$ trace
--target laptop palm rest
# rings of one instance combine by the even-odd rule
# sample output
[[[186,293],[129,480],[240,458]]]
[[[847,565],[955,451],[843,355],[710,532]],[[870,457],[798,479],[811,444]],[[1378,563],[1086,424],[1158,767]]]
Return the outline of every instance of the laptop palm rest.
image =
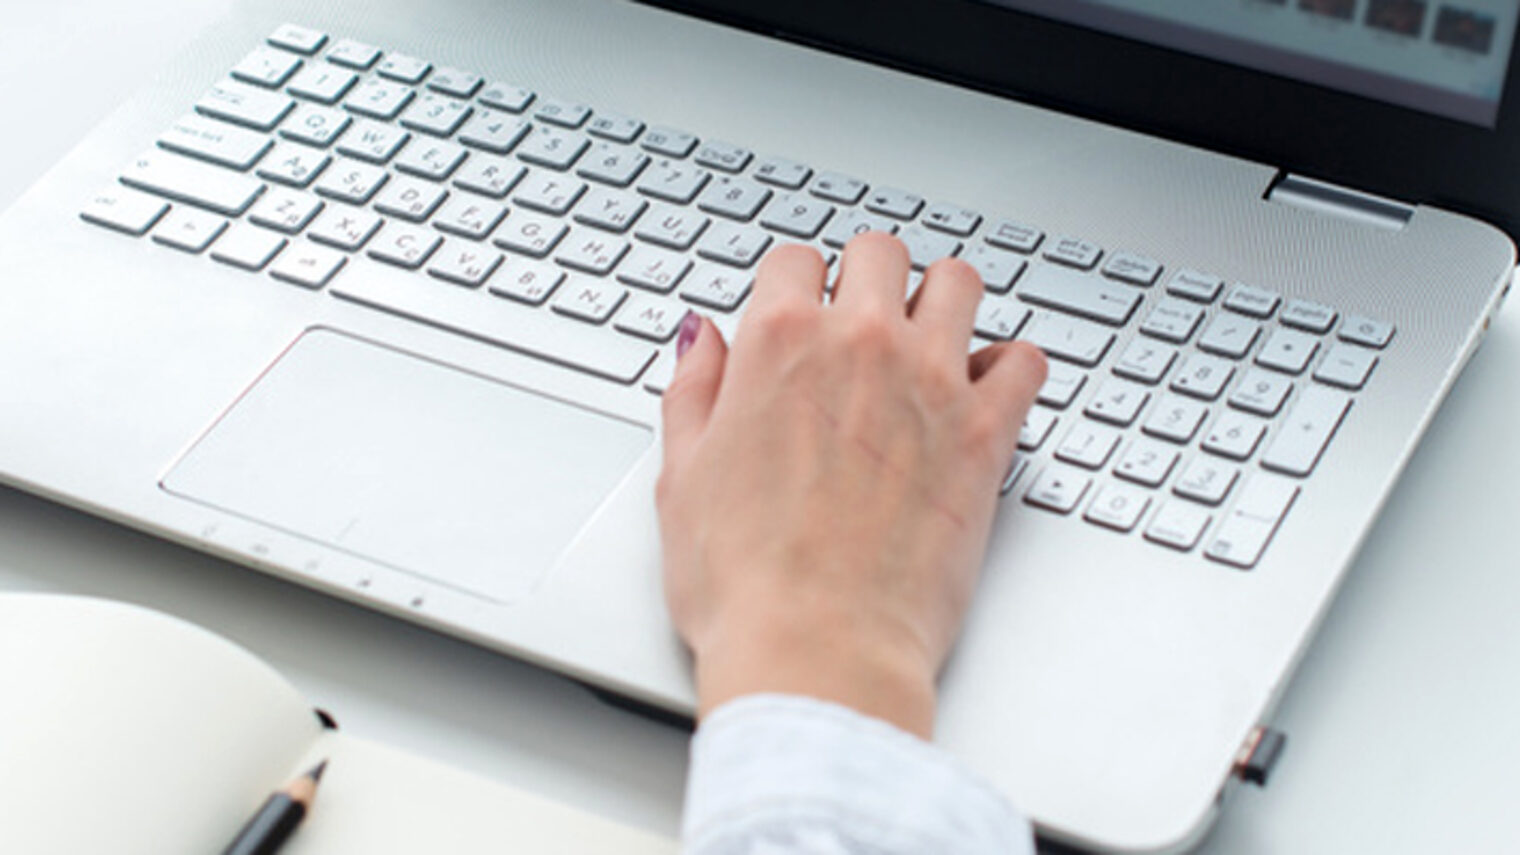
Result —
[[[518,599],[534,586],[654,440],[651,429],[331,330],[315,329],[303,334],[172,467],[160,484],[166,491],[497,602]]]

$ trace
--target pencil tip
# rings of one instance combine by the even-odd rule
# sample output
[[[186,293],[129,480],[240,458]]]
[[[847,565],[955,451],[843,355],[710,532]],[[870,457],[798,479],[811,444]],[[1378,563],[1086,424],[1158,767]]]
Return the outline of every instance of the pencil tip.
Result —
[[[328,764],[328,760],[324,759],[308,772],[306,776],[316,782],[320,780]]]

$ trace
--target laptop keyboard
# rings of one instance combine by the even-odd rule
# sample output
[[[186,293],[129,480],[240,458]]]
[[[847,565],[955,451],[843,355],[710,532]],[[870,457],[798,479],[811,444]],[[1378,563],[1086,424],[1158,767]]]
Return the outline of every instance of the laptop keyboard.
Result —
[[[256,48],[81,211],[84,220],[246,271],[452,331],[659,395],[675,363],[672,340],[689,306],[703,311],[731,336],[750,292],[757,260],[778,241],[813,244],[837,271],[838,251],[854,235],[873,229],[897,234],[910,249],[914,288],[935,259],[958,254],[977,268],[987,288],[975,325],[979,340],[1027,339],[1051,355],[1050,376],[1021,433],[1018,454],[1003,486],[1028,505],[1240,568],[1254,567],[1395,333],[1391,324],[1118,249],[893,188],[561,98],[288,24]],[[360,254],[378,263],[345,277]]]

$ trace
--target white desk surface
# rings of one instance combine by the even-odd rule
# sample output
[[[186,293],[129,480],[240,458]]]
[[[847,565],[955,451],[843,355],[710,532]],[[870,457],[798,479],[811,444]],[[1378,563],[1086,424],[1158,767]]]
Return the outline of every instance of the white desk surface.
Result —
[[[1289,734],[1289,746],[1268,789],[1241,788],[1201,851],[1212,853],[1520,852],[1520,812],[1514,809],[1520,753],[1520,668],[1520,564],[1514,544],[1504,546],[1520,506],[1520,313],[1505,313],[1455,390],[1391,500],[1281,706],[1276,724]],[[352,732],[395,744],[651,830],[675,833],[686,765],[683,735],[606,707],[576,686],[545,672],[28,496],[0,488],[0,590],[85,593],[141,603],[193,620],[243,644],[279,668]],[[8,119],[0,163],[0,208],[9,204],[93,125],[151,75],[160,61],[229,7],[230,0],[59,0],[10,4],[0,36],[0,105]]]

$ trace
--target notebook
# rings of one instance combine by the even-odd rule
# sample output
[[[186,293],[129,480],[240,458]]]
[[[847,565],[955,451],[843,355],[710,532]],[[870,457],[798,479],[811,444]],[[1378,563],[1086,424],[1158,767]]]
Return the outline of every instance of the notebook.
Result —
[[[936,738],[1026,810],[1048,839],[1111,851],[1170,851],[1199,838],[1239,781],[1242,749],[1256,740],[1385,497],[1502,300],[1514,262],[1515,143],[1506,115],[1515,4],[1392,2],[980,2],[688,2],[453,0],[428,5],[280,0],[240,6],[69,155],[1,219],[0,396],[18,416],[0,420],[0,478],[60,501],[565,673],[651,712],[688,717],[694,705],[688,660],[664,613],[651,493],[658,460],[658,400],[671,371],[675,325],[694,309],[737,336],[759,257],[781,242],[812,244],[836,268],[842,245],[863,230],[897,233],[919,269],[946,254],[967,258],[987,285],[972,344],[1023,337],[1051,355],[1052,374],[1021,434],[976,604],[945,675]]]

